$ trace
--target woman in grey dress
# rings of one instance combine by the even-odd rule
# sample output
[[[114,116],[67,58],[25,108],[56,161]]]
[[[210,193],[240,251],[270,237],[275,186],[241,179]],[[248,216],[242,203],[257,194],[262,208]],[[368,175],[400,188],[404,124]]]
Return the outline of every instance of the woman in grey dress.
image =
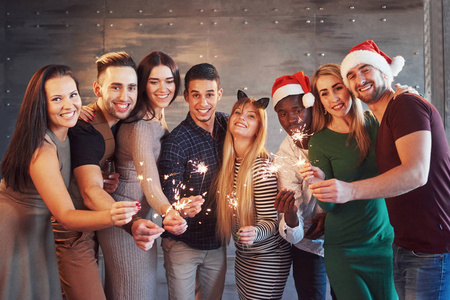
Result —
[[[118,187],[112,197],[118,202],[129,200],[139,200],[142,205],[142,209],[137,216],[142,219],[134,223],[151,219],[152,210],[161,216],[165,216],[164,223],[164,229],[174,234],[181,234],[185,231],[187,226],[185,221],[178,212],[174,210],[162,191],[157,164],[161,147],[161,140],[168,132],[163,110],[174,101],[180,88],[180,78],[178,68],[172,58],[163,52],[156,51],[148,54],[140,63],[137,70],[138,78],[138,97],[136,106],[127,119],[121,124],[116,137],[115,163],[116,170],[120,175]],[[105,262],[105,292],[107,299],[128,299],[132,300],[147,299],[156,299],[156,294],[157,247],[153,247],[149,249],[142,247],[147,253],[137,247],[131,235],[118,228],[109,228],[97,232],[97,238],[102,246]],[[192,197],[186,209],[198,204],[202,197]]]
[[[70,174],[70,149],[67,135],[68,129],[76,124],[80,111],[81,101],[78,91],[78,84],[69,67],[58,65],[49,65],[38,70],[31,79],[26,91],[19,114],[16,129],[3,159],[1,169],[3,177],[0,186],[0,299],[61,299],[61,291],[53,235],[50,219],[51,214],[67,229],[79,231],[105,228],[115,225],[120,226],[130,221],[132,216],[139,210],[135,202],[125,202],[114,205],[111,210],[99,211],[78,211],[74,209],[73,203],[67,191]]]

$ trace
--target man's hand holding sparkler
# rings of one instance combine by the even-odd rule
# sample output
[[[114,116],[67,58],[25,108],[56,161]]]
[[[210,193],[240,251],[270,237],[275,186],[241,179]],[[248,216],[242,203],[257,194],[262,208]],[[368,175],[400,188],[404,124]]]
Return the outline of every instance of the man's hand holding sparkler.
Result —
[[[175,211],[177,210],[172,209],[172,206],[169,206],[169,207],[166,211],[163,222],[163,225],[164,229],[171,233],[175,235],[179,235],[184,233],[186,230],[188,226],[186,220],[180,216],[179,212]]]
[[[180,207],[175,207],[175,209],[179,211],[182,217],[187,217],[192,218],[196,215],[202,210],[202,206],[205,201],[205,199],[200,195],[196,195],[198,196],[191,196],[188,198],[182,198],[180,201]]]
[[[295,192],[291,190],[287,190],[284,188],[279,191],[276,197],[274,205],[278,212],[284,214],[284,218],[287,225],[292,228],[297,227],[299,224],[297,213],[298,208],[295,204]]]
[[[310,222],[312,224],[309,230],[305,233],[304,238],[314,240],[319,238],[324,234],[325,224],[325,219],[327,212],[316,214]]]
[[[137,246],[143,250],[146,251],[152,248],[155,239],[157,239],[164,231],[164,229],[160,227],[151,221],[146,219],[138,219],[132,224],[131,230],[133,237]]]

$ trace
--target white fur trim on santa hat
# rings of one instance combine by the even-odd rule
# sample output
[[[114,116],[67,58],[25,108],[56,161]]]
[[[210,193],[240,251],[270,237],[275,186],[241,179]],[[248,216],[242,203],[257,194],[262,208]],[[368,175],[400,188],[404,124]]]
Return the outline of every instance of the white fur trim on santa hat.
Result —
[[[303,95],[302,100],[304,107],[307,108],[312,107],[314,104],[315,98],[313,94],[309,92]]]
[[[401,56],[397,56],[392,59],[391,68],[393,77],[397,76],[401,71],[405,63],[405,59]]]
[[[388,81],[391,82],[393,81],[393,77],[397,75],[403,67],[405,61],[403,57],[399,56],[395,57],[392,62],[392,65],[389,65],[385,58],[377,53],[371,51],[363,50],[356,50],[349,53],[344,59],[341,64],[341,74],[343,78],[344,83],[349,89],[349,83],[347,77],[349,70],[356,66],[360,64],[367,64],[372,66],[378,69],[388,77]]]
[[[289,84],[282,86],[276,90],[273,94],[272,99],[273,97],[273,106],[275,109],[276,104],[281,100],[286,97],[291,95],[295,95],[304,94],[304,92],[300,84]]]

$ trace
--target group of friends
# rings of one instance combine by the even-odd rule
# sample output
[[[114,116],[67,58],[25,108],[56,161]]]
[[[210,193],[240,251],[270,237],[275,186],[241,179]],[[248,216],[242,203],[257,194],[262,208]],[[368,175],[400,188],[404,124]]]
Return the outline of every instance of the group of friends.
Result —
[[[223,92],[219,74],[214,66],[205,62],[191,67],[185,75],[183,97],[190,107],[186,118],[169,133],[163,110],[174,101],[181,89],[180,71],[172,58],[162,51],[151,52],[137,65],[126,52],[109,52],[97,60],[97,78],[93,86],[97,101],[82,108],[77,81],[69,66],[49,65],[37,71],[30,80],[19,113],[15,131],[1,164],[0,205],[0,299],[156,299],[157,251],[154,241],[161,235],[169,299],[222,299],[226,270],[226,247],[232,238],[236,248],[235,279],[239,299],[281,299],[291,267],[299,299],[326,299],[328,277],[334,299],[450,299],[450,154],[442,119],[433,105],[405,85],[392,90],[393,78],[401,71],[404,61],[402,57],[389,58],[373,41],[365,41],[351,49],[340,65],[324,64],[314,73],[311,80],[302,72],[277,78],[272,89],[272,105],[287,136],[272,159],[266,150],[268,98],[254,99],[240,91],[229,115],[215,110]],[[103,254],[105,266],[104,283],[100,276],[97,259],[99,244]],[[151,221],[153,212],[163,217],[162,228]],[[371,110],[364,111],[361,102],[366,103]]]

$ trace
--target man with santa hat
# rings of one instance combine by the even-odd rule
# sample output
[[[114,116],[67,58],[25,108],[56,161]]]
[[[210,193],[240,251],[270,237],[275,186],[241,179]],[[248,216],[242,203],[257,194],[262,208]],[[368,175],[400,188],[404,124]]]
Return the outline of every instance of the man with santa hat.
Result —
[[[340,203],[356,200],[385,197],[391,223],[395,231],[393,268],[396,289],[400,299],[450,299],[450,152],[442,120],[436,108],[422,97],[407,93],[397,96],[393,101],[394,95],[391,85],[393,78],[403,69],[404,59],[398,56],[392,59],[382,52],[373,41],[366,41],[352,48],[341,64],[341,72],[344,82],[354,95],[367,104],[380,122],[376,147],[376,159],[380,175],[369,179],[348,183],[333,179],[315,183],[310,186],[314,196],[322,201]]]

